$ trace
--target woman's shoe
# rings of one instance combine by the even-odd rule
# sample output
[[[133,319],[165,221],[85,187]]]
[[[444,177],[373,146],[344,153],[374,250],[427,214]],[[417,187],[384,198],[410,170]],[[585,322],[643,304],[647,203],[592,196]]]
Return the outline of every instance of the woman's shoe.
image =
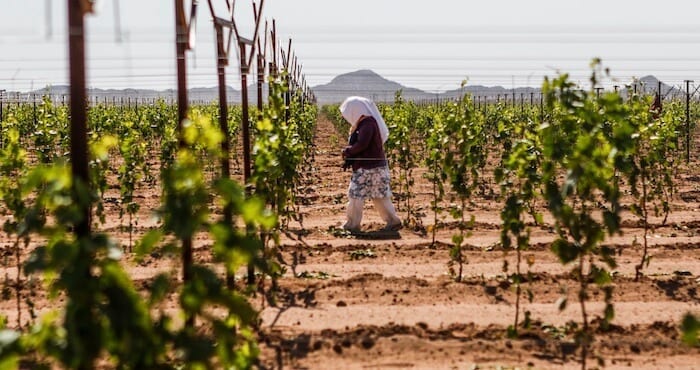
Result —
[[[402,229],[403,226],[401,222],[397,223],[391,224],[387,224],[382,230],[383,231],[397,231],[401,229]]]

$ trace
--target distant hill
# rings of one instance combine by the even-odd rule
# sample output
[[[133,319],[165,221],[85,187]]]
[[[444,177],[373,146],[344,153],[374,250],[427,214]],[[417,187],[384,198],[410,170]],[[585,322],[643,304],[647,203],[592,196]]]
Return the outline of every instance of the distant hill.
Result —
[[[641,92],[655,92],[659,89],[659,85],[660,81],[654,76],[649,75],[643,77],[639,79],[639,84],[638,88],[641,88]],[[661,82],[660,87],[661,92],[663,96],[668,96],[673,94],[682,93],[682,91],[674,87]]]
[[[434,98],[436,94],[431,94],[421,90],[404,86],[396,82],[389,80],[370,70],[360,70],[348,73],[337,76],[332,81],[327,84],[315,86],[312,89],[320,104],[333,103],[342,102],[346,97],[355,95],[367,97],[376,101],[393,101],[397,91],[401,90],[403,97],[409,100],[416,100]]]

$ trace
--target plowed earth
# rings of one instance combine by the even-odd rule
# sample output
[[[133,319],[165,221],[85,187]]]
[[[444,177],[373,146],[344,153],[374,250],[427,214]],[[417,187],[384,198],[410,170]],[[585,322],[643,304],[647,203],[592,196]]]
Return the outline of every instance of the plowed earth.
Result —
[[[501,203],[491,194],[472,199],[467,214],[477,220],[466,239],[464,277],[459,283],[448,274],[449,248],[459,225],[447,215],[442,216],[435,245],[429,232],[434,218],[429,208],[432,188],[418,169],[411,204],[420,221],[393,234],[379,231],[384,225],[368,201],[361,235],[351,235],[338,231],[343,221],[349,172],[342,172],[340,150],[344,139],[324,117],[319,117],[313,165],[297,200],[302,221],[291,221],[282,239],[281,256],[286,264],[275,306],[258,294],[254,301],[261,311],[260,345],[262,350],[262,368],[358,369],[416,368],[420,369],[525,368],[549,369],[580,368],[579,352],[574,343],[571,329],[582,322],[576,280],[571,273],[573,266],[563,266],[548,248],[555,236],[551,227],[531,225],[531,248],[524,254],[523,271],[532,273],[522,288],[532,291],[532,302],[523,295],[520,322],[528,310],[532,325],[519,330],[518,338],[508,339],[506,329],[515,319],[515,289],[504,270],[504,259],[508,265],[508,275],[513,273],[516,262],[515,253],[505,255],[499,247]],[[654,217],[648,239],[652,260],[639,281],[635,281],[635,267],[640,261],[644,231],[634,214],[625,213],[623,233],[610,238],[605,242],[616,249],[618,265],[614,275],[615,320],[606,330],[598,326],[603,307],[603,292],[592,288],[589,310],[597,331],[589,364],[597,367],[598,357],[608,369],[700,369],[700,349],[685,346],[680,342],[679,322],[686,312],[700,313],[700,174],[697,151],[691,164],[677,176],[678,189],[667,223]],[[160,271],[177,271],[179,260],[152,257],[139,265],[127,255],[124,264],[138,286],[147,286],[150,278]],[[142,205],[135,237],[156,224],[149,214],[159,205],[159,189],[142,189],[138,196]],[[106,204],[108,224],[101,226],[127,244],[129,236],[119,226],[116,188]],[[200,237],[195,243],[197,262],[211,262],[210,241]],[[18,319],[14,299],[0,301],[0,306],[12,324]],[[53,305],[40,290],[33,299],[39,311]],[[405,197],[395,190],[395,200],[401,217],[406,217]],[[568,306],[561,312],[557,306],[563,296],[568,298]],[[12,242],[4,238],[2,246],[7,249]],[[13,267],[4,271],[14,277]],[[23,322],[29,316],[23,308]]]

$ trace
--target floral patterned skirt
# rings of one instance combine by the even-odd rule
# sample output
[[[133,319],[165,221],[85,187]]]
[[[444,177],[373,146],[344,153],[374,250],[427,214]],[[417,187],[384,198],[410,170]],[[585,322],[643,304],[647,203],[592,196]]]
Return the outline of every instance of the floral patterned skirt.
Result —
[[[351,178],[348,194],[349,198],[353,198],[366,199],[390,197],[392,194],[390,186],[390,173],[387,166],[368,169],[360,168],[354,171]]]

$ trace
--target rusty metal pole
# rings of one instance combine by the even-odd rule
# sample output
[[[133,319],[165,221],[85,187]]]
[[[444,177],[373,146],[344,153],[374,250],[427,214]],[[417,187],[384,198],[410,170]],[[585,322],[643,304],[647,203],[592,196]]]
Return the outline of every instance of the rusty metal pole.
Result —
[[[686,162],[689,163],[690,159],[690,142],[691,142],[690,138],[691,134],[690,129],[690,87],[691,80],[685,80],[686,86],[686,144]]]
[[[239,42],[241,65],[240,71],[241,77],[241,88],[242,122],[243,149],[244,171],[244,181],[247,187],[249,183],[251,176],[250,142],[249,121],[248,98],[247,75],[249,71],[247,63],[245,43]]]
[[[175,0],[175,22],[177,70],[177,92],[178,114],[177,130],[179,137],[179,145],[181,148],[186,146],[183,135],[183,123],[187,116],[188,104],[186,76],[186,59],[185,54],[188,44],[188,32],[185,18],[184,5],[184,0]],[[191,237],[186,237],[181,240],[182,246],[181,258],[183,271],[183,281],[186,285],[192,278],[193,252],[192,240]],[[186,325],[192,327],[195,321],[194,317],[188,317],[186,320]]]
[[[185,17],[183,0],[175,0],[176,12],[176,30],[177,84],[178,121],[177,126],[178,132],[182,133],[183,121],[187,118],[188,102],[186,76],[186,57],[185,55],[187,47],[187,28],[184,21]],[[182,136],[180,136],[180,147],[185,145]],[[130,97],[127,102],[130,108]]]
[[[216,25],[217,45],[217,67],[219,90],[219,107],[220,111],[219,118],[220,129],[224,135],[224,139],[221,146],[222,152],[222,159],[221,163],[222,169],[222,178],[230,178],[230,162],[229,158],[230,152],[230,131],[228,125],[228,108],[225,77],[226,54],[224,50],[223,29],[220,25]],[[232,215],[229,208],[229,212],[224,211],[224,217],[226,222],[232,222]]]
[[[225,77],[225,67],[227,63],[227,56],[224,47],[223,27],[219,24],[215,24],[216,35],[217,39],[217,66],[219,94],[219,120],[220,130],[222,131],[224,138],[221,144],[221,178],[226,179],[231,179],[230,166],[230,131],[228,125],[228,107]],[[228,225],[233,225],[233,204],[225,204],[223,211],[224,222]],[[229,289],[235,288],[235,276],[228,271],[226,273],[226,284]]]
[[[250,194],[251,167],[249,117],[248,102],[247,76],[249,69],[246,53],[246,44],[239,40],[240,60],[241,90],[241,117],[243,149],[244,183],[246,190],[246,194]],[[247,284],[252,286],[255,282],[255,273],[253,264],[249,262],[247,269]]]
[[[276,27],[276,22],[274,18],[272,21],[272,28],[270,31],[270,40],[271,50],[270,48],[271,53],[270,60],[268,67],[268,72],[272,80],[276,80],[278,75],[277,70],[277,50]],[[268,84],[268,99],[269,99],[271,92]]]
[[[219,110],[220,108],[219,120],[220,128],[224,136],[224,139],[221,144],[222,156],[221,162],[222,170],[222,178],[230,179],[230,131],[228,125],[228,107],[226,87],[225,76],[225,66],[227,62],[226,54],[224,48],[223,29],[220,25],[216,25],[217,43],[217,67],[219,90]],[[224,219],[227,224],[231,224],[233,220],[231,205],[227,205],[224,209]]]
[[[70,115],[71,119],[70,134],[71,139],[70,150],[71,171],[74,183],[73,185],[74,199],[84,198],[84,204],[78,203],[81,219],[75,226],[75,232],[78,239],[90,237],[91,214],[91,206],[88,197],[84,196],[85,192],[89,185],[88,148],[87,144],[86,89],[85,60],[84,29],[84,14],[80,0],[68,0],[70,83]]]
[[[520,99],[521,113],[525,112],[524,111],[524,93],[520,93]]]
[[[272,82],[276,84],[277,74],[276,66],[275,64],[274,57],[271,57],[272,60],[268,63],[268,73]],[[268,91],[267,98],[268,96],[268,101],[270,101],[270,97],[272,93],[271,88],[271,83],[268,83]],[[274,54],[275,47],[272,47],[272,50]],[[271,37],[274,39],[274,36]]]
[[[35,128],[37,125],[37,113],[36,98],[36,94],[32,94],[33,113],[33,122]]]
[[[286,91],[284,95],[285,113],[285,124],[288,125],[290,118],[291,93],[290,71],[290,66],[292,62],[291,49],[292,43],[292,39],[290,38],[288,43],[287,54],[286,53],[287,59],[284,68],[285,71],[284,76],[284,80],[286,88]]]
[[[265,64],[264,57],[258,52],[257,61],[257,97],[258,119],[262,120],[263,116],[263,92],[262,90],[264,86],[264,69]]]
[[[285,115],[285,124],[289,125],[290,116],[291,94],[290,89],[291,91],[291,83],[288,69],[285,69],[285,73],[283,77],[284,79],[284,83],[286,87],[286,90],[284,95]]]

